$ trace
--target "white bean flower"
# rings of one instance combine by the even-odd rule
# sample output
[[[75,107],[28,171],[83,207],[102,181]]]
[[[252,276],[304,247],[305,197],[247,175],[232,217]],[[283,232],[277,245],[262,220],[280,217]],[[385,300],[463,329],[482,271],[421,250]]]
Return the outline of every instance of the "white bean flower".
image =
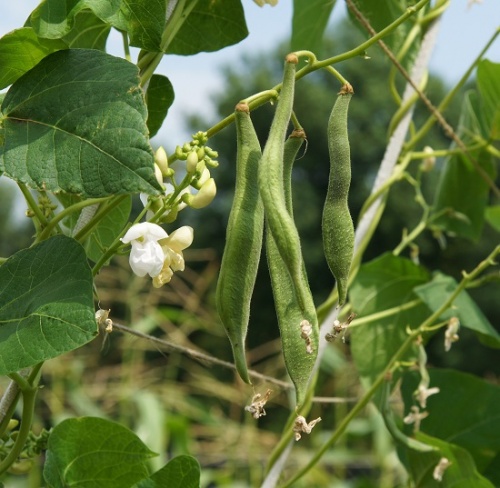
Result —
[[[168,237],[167,232],[159,225],[147,222],[143,222],[132,226],[125,234],[121,241],[126,244],[130,243],[132,247],[129,259],[130,266],[135,274],[142,277],[148,274],[152,277],[156,276],[161,272],[163,265],[165,256],[161,246],[157,241]]]

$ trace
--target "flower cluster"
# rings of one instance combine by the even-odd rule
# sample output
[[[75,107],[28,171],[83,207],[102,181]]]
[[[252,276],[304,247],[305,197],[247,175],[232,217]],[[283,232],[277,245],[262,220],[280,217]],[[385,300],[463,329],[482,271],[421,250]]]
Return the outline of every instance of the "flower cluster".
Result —
[[[129,262],[134,273],[141,277],[148,275],[153,278],[153,286],[160,287],[169,282],[175,271],[184,271],[185,263],[182,251],[191,245],[193,240],[193,229],[188,226],[184,226],[169,234],[159,225],[147,222],[132,225],[121,240],[126,244],[131,243]]]

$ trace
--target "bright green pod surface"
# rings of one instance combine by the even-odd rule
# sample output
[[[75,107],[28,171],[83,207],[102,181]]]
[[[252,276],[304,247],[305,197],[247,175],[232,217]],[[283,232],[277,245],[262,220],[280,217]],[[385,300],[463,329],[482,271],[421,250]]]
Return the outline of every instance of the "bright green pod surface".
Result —
[[[348,206],[348,195],[351,178],[350,148],[348,136],[347,119],[349,103],[353,94],[352,86],[345,84],[339,93],[330,116],[328,124],[328,140],[330,160],[330,172],[328,189],[323,211],[322,230],[324,253],[329,267],[336,280],[339,298],[339,305],[343,305],[346,299],[348,279],[354,251],[354,227]]]
[[[300,305],[304,310],[310,298],[310,292],[307,285],[303,280],[303,263],[300,244],[300,239],[293,219],[287,211],[284,193],[283,165],[285,138],[293,107],[295,76],[295,69],[298,58],[292,54],[287,56],[285,63],[282,88],[267,142],[264,148],[259,168],[259,188],[265,210],[267,223],[284,264],[288,271]]]
[[[286,369],[295,387],[297,408],[304,403],[309,382],[317,355],[319,340],[319,333],[318,322],[315,308],[310,291],[305,312],[299,304],[288,270],[284,264],[273,237],[268,227],[266,231],[266,251],[279,327],[281,336],[282,348]],[[287,213],[293,218],[292,193],[291,185],[292,179],[292,168],[298,152],[305,139],[305,132],[294,131],[286,142],[284,150],[284,157],[283,178]],[[308,321],[311,326],[308,337],[302,337],[303,331],[301,327],[304,320]],[[303,280],[307,284],[307,277],[303,266]]]
[[[226,240],[216,292],[216,307],[231,344],[236,367],[239,374],[246,383],[251,384],[248,372],[245,353],[245,344],[250,314],[250,303],[255,283],[262,247],[264,219],[264,211],[257,182],[259,161],[261,157],[261,148],[246,104],[238,104],[235,113],[235,122],[237,133],[237,154],[235,194],[227,226]]]

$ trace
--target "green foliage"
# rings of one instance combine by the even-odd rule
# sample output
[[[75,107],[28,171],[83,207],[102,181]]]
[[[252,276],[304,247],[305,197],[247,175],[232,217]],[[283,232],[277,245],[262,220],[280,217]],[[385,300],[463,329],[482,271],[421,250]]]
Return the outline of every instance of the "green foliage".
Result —
[[[48,56],[16,82],[10,89],[2,103],[3,123],[5,129],[4,172],[12,178],[36,188],[57,192],[62,191],[93,197],[142,191],[153,194],[158,192],[159,186],[153,171],[153,155],[147,136],[145,103],[138,84],[137,69],[128,62],[94,50],[63,50]]]
[[[120,424],[100,418],[84,417],[64,420],[54,428],[50,434],[44,471],[44,478],[50,488],[62,488],[66,486],[77,486],[111,488],[128,488],[148,476],[147,460],[156,454],[149,450],[135,434]]]
[[[242,41],[248,34],[241,0],[112,0],[43,0],[23,26],[0,39],[1,87],[10,89],[0,95],[0,175],[10,178],[24,198],[31,239],[24,244],[17,230],[4,230],[0,261],[0,373],[6,376],[0,406],[0,480],[10,483],[19,474],[22,486],[133,487],[137,488],[259,485],[304,486],[497,486],[500,482],[498,387],[495,382],[433,365],[496,373],[498,361],[488,361],[500,346],[500,334],[493,319],[498,315],[498,213],[499,65],[486,60],[477,63],[476,85],[462,97],[466,77],[452,90],[416,71],[411,75],[432,101],[402,100],[405,81],[395,68],[410,68],[426,38],[430,22],[444,13],[447,2],[352,0],[350,23],[333,29],[334,38],[324,34],[335,2],[330,0],[294,1],[291,43],[301,64],[283,80],[282,53],[277,49],[250,56],[226,70],[227,85],[216,100],[221,120],[211,125],[196,119],[192,141],[168,141],[177,148],[168,157],[163,147],[153,153],[150,142],[168,115],[175,91],[168,77],[154,73],[163,56],[218,50]],[[251,312],[249,351],[241,351],[252,371],[253,390],[235,380],[229,345],[214,311],[214,290],[234,182],[245,187],[245,172],[234,172],[236,143],[232,130],[211,139],[234,120],[233,107],[243,96],[256,128],[252,145],[258,148],[272,128],[264,153],[271,147],[276,171],[259,186],[273,237],[285,251],[267,250],[277,304],[272,304],[268,273],[258,269],[256,286],[229,305],[235,311]],[[357,225],[351,271],[342,278],[350,287],[345,308],[342,289],[334,288],[321,247],[321,210],[328,186],[327,119],[340,85],[355,86],[347,123],[353,169],[350,195],[342,194]],[[290,120],[307,133],[307,149],[292,170],[283,147]],[[245,245],[236,245],[231,265],[235,288],[245,282]],[[125,60],[103,52],[112,27],[122,35]],[[407,135],[394,130],[405,109],[416,107]],[[387,52],[376,50],[373,30],[379,33],[398,61],[389,67]],[[262,217],[249,211],[240,242],[249,241],[248,229]],[[292,229],[294,286],[287,266],[291,241],[282,222]],[[301,300],[315,320],[295,320]],[[458,118],[457,98],[464,99],[458,128],[453,130],[440,119],[442,113],[452,127]],[[11,209],[13,196],[2,188],[2,210]],[[141,49],[134,65],[128,43]],[[194,61],[193,72],[202,84],[204,75]],[[433,126],[438,120],[453,145]],[[0,220],[4,228],[12,222],[2,213]],[[230,242],[235,226],[228,225],[227,238]],[[236,322],[236,330],[246,332],[246,325]],[[299,406],[292,403],[295,384]],[[137,336],[133,344],[123,334]],[[278,338],[275,310],[280,317]],[[197,250],[189,249],[195,235]]]
[[[83,248],[73,239],[63,236],[56,236],[29,249],[19,251],[0,267],[0,363],[0,373],[5,375],[32,366],[81,346],[94,338],[97,333],[92,300],[92,277]]]

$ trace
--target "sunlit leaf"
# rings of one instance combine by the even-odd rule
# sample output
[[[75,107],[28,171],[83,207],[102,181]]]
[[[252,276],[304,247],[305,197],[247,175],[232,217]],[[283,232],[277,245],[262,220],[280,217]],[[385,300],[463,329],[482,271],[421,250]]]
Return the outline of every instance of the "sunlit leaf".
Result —
[[[63,236],[56,236],[31,248],[17,252],[0,267],[0,374],[4,375],[55,357],[79,347],[93,339],[98,332],[94,314],[92,282],[92,276],[83,247],[73,239]]]
[[[12,85],[2,104],[3,122],[5,133],[3,168],[8,176],[31,187],[57,192],[63,191],[89,197],[100,197],[116,194],[145,192],[151,194],[159,193],[160,187],[154,175],[154,157],[149,141],[146,120],[147,113],[143,93],[138,84],[138,70],[132,63],[96,50],[75,49],[56,52],[48,56]]]
[[[477,84],[481,97],[482,116],[484,117],[485,123],[488,130],[488,135],[492,138],[497,140],[500,139],[500,63],[494,63],[488,60],[483,60],[478,64],[477,73]]]
[[[320,56],[321,52],[323,36],[336,0],[293,0],[293,7],[292,31],[291,42],[291,51],[304,50],[309,50]]]
[[[47,454],[44,470],[44,478],[50,488],[82,487],[89,488],[129,488],[142,479],[148,476],[147,461],[154,455],[133,432],[120,424],[100,418],[88,417],[65,419],[53,428],[49,437]]]
[[[446,312],[441,315],[441,319],[446,320],[452,317],[458,317],[461,326],[468,328],[476,332],[480,338],[482,342],[492,347],[500,348],[500,335],[490,323],[489,321],[467,292],[464,290],[457,296],[452,305]],[[415,292],[432,311],[437,311],[457,288],[457,283],[452,277],[444,275],[440,273],[436,273],[430,282],[415,288]]]
[[[24,27],[15,30],[7,34],[0,39],[0,89],[7,87],[32,68],[45,57],[51,53],[68,47],[66,43],[60,40],[40,39],[31,27]]]
[[[122,0],[43,0],[37,8],[32,13],[29,20],[30,24],[40,37],[55,39],[61,38],[67,35],[72,28],[75,17],[78,13],[84,9],[91,9],[95,15],[102,20],[106,20],[112,17],[116,12],[120,6]]]
[[[241,0],[199,0],[196,5],[167,49],[168,53],[183,55],[190,55],[202,52],[212,52],[237,43],[247,37],[248,33]]]
[[[70,31],[63,39],[69,46],[71,48],[80,48],[105,50],[107,38],[111,28],[109,24],[98,18],[94,13],[89,10],[82,10],[75,16],[73,25]]]
[[[425,305],[420,303],[414,291],[415,287],[427,282],[429,278],[428,272],[410,260],[389,254],[385,254],[361,267],[350,289],[350,299],[354,311],[359,319],[381,312],[392,310],[392,313],[379,317],[371,322],[350,328],[352,339],[352,345],[351,349],[355,363],[361,376],[371,381],[385,368],[391,358],[408,336],[407,327],[416,327],[428,316],[429,310]],[[407,355],[414,357],[413,349]]]
[[[146,93],[146,100],[148,112],[147,124],[151,138],[158,132],[175,98],[173,86],[168,78],[162,75],[155,74],[151,78]]]

